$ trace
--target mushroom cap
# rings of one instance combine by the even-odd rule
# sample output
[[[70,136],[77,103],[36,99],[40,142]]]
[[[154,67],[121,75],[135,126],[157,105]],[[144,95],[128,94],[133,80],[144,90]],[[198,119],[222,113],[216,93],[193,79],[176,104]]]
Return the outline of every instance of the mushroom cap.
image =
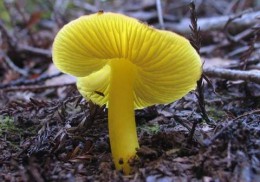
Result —
[[[53,60],[55,65],[62,71],[77,77],[77,86],[81,94],[85,97],[100,105],[108,104],[111,63],[113,61],[130,61],[134,66],[135,74],[135,78],[133,87],[135,108],[141,108],[152,105],[169,103],[181,98],[196,87],[196,81],[201,77],[201,61],[199,56],[187,39],[173,32],[155,29],[133,18],[124,15],[113,13],[99,13],[83,16],[70,22],[61,29],[54,40],[53,49]]]

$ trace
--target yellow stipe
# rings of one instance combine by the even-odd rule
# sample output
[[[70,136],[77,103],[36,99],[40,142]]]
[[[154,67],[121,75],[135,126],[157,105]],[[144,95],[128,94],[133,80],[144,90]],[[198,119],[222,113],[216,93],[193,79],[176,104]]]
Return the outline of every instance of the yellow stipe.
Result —
[[[132,63],[127,60],[123,59],[119,59],[115,60],[111,60],[110,64],[111,68],[110,82],[109,103],[108,115],[109,119],[109,135],[112,154],[115,165],[117,170],[123,170],[124,174],[128,174],[131,172],[131,168],[128,161],[135,157],[136,153],[136,149],[139,148],[138,140],[136,130],[136,126],[134,116],[134,104],[133,81],[134,83],[136,73],[135,72],[136,68]]]

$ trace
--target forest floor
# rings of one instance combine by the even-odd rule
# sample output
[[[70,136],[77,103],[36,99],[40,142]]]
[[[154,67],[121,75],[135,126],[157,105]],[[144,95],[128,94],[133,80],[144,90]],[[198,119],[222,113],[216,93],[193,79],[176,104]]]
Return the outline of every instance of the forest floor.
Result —
[[[127,176],[116,170],[112,161],[109,143],[107,120],[107,109],[96,105],[82,98],[76,88],[74,78],[60,73],[53,66],[51,56],[51,48],[54,36],[63,24],[80,15],[96,12],[100,9],[107,11],[119,11],[147,22],[152,25],[159,28],[164,25],[166,29],[175,31],[189,38],[191,33],[184,20],[189,20],[188,25],[193,18],[189,18],[190,11],[189,4],[184,0],[176,4],[166,0],[163,4],[164,24],[159,23],[155,1],[145,1],[140,4],[133,0],[125,3],[114,1],[97,1],[93,4],[77,1],[67,4],[60,4],[58,0],[46,4],[33,1],[14,3],[5,1],[2,7],[7,14],[1,13],[0,30],[0,140],[0,181],[69,181],[146,181],[150,182],[159,181],[234,181],[249,182],[260,181],[260,82],[259,77],[253,80],[248,76],[243,77],[243,72],[254,70],[259,76],[260,64],[259,27],[260,9],[256,1],[245,0],[241,1],[234,1],[222,0],[214,2],[207,1],[196,4],[199,25],[201,29],[201,57],[204,62],[205,74],[211,76],[204,80],[200,89],[204,96],[204,101],[195,90],[178,101],[167,105],[158,105],[135,111],[140,148],[137,153],[140,159],[133,164],[134,172]],[[218,67],[225,69],[240,70],[242,75],[225,77],[221,74],[211,74],[207,68]],[[207,116],[201,114],[201,107],[205,108]],[[206,23],[199,23],[203,17]],[[249,17],[258,13],[257,17]]]

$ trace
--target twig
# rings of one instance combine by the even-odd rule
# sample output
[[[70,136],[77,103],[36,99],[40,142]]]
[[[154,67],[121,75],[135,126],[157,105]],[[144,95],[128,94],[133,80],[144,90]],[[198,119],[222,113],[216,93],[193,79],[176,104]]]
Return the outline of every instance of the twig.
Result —
[[[260,71],[247,71],[235,70],[220,68],[205,68],[203,71],[205,72],[203,73],[210,77],[215,77],[230,80],[241,80],[248,81],[260,84]]]
[[[153,19],[153,18],[157,18],[158,16],[157,17],[157,12],[155,11],[148,12],[142,11],[138,11],[136,12],[125,12],[126,15],[130,16],[143,21],[147,21]]]
[[[26,45],[22,45],[18,43],[18,40],[16,40],[15,36],[11,35],[10,34],[6,28],[1,20],[0,21],[0,30],[5,38],[7,39],[7,43],[9,46],[11,50],[13,50],[18,53],[25,52],[27,52],[39,55],[45,56],[50,58],[52,55],[51,51],[43,49],[30,46]]]
[[[230,17],[234,17],[236,15],[232,15],[228,16],[223,16],[206,18],[202,18],[198,19],[198,27],[199,25],[201,31],[216,30],[222,30],[229,19]],[[253,12],[245,14],[230,23],[229,26],[230,29],[237,29],[245,27],[250,27],[256,24],[259,20],[256,18],[260,16],[260,11],[255,11],[257,12]],[[184,18],[178,23],[168,22],[170,23],[165,22],[165,27],[166,29],[170,29],[182,34],[190,33],[192,31],[189,29],[190,19],[188,18]]]
[[[190,132],[188,140],[188,143],[192,143],[192,140],[196,130],[196,128],[199,122],[200,121],[196,120],[192,122],[194,123],[193,124],[191,129]]]
[[[33,80],[26,80],[22,79],[16,80],[6,84],[0,84],[0,89],[4,89],[10,87],[24,85],[33,85],[44,81],[52,78],[57,77],[63,74],[63,73],[60,72],[52,75],[43,75]]]
[[[75,83],[69,83],[67,84],[50,85],[46,85],[38,86],[40,85],[30,86],[22,86],[7,88],[0,90],[0,92],[4,92],[7,93],[5,92],[21,91],[34,91],[39,90],[52,89],[56,89],[62,87],[75,86]]]
[[[227,168],[230,168],[231,166],[231,141],[228,142],[227,153]]]
[[[5,38],[8,45],[10,47],[13,49],[15,49],[16,43],[16,42],[12,36],[10,35],[8,31],[4,25],[5,24],[1,21],[3,20],[0,20],[0,30],[2,34],[2,37]]]
[[[255,43],[257,40],[258,36],[258,32],[260,32],[260,29],[256,29],[255,31],[254,29],[253,35],[253,39],[252,37],[248,44],[248,49],[246,50],[245,51],[241,56],[240,59],[241,57],[242,65],[242,69],[245,70],[247,69],[249,57],[251,56],[255,49],[257,49],[257,45],[259,49],[260,48],[260,44],[256,45],[256,43]]]
[[[248,45],[246,46],[244,46],[237,49],[229,53],[228,52],[228,57],[231,57],[244,52],[252,48]],[[259,49],[260,47],[260,43],[255,43],[252,45],[254,48],[255,49]]]
[[[220,129],[220,131],[215,134],[211,139],[208,139],[204,141],[204,145],[209,146],[219,137],[220,137],[220,136],[227,128],[231,126],[234,122],[235,121],[242,118],[247,116],[250,115],[260,113],[260,109],[256,109],[258,110],[254,110],[243,114],[229,121],[228,122],[224,127]]]
[[[7,64],[11,69],[24,76],[27,76],[28,75],[28,71],[25,70],[20,68],[14,64],[12,60],[7,56],[5,52],[1,51],[0,52],[0,57],[2,56]]]
[[[175,115],[173,117],[177,122],[183,126],[190,132],[188,140],[188,143],[191,143],[191,140],[194,139],[202,146],[204,146],[204,132],[200,130],[202,129],[196,130],[196,127],[198,123],[198,121],[194,121],[193,125],[191,126],[188,124],[189,122],[180,118],[179,116]],[[197,124],[194,124],[195,123]]]
[[[138,1],[142,3],[131,3],[131,5],[129,6],[124,7],[124,9],[126,12],[133,11],[133,12],[136,11],[134,12],[140,11],[154,9],[156,6],[156,2],[154,0],[150,1]]]
[[[156,0],[156,5],[158,16],[159,22],[161,29],[165,29],[163,17],[162,9],[161,0]]]
[[[26,45],[18,45],[18,51],[21,52],[27,52],[39,55],[45,56],[50,58],[51,56],[52,58],[52,54],[50,50],[47,50],[43,49],[30,46]]]
[[[227,39],[231,42],[235,43],[235,41],[232,35],[230,35],[228,31],[229,29],[229,25],[234,21],[237,19],[243,17],[241,16],[249,12],[249,10],[245,10],[245,11],[239,13],[233,16],[229,17],[229,18],[226,23],[223,29],[226,35]]]

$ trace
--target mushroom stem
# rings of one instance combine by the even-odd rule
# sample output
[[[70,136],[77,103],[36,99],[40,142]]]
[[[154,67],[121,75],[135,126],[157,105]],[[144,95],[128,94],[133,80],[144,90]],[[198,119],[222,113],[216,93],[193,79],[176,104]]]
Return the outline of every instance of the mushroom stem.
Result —
[[[135,76],[135,67],[130,61],[123,59],[117,59],[115,60],[111,60],[110,64],[111,68],[110,87],[108,106],[109,105],[108,113],[109,123],[108,121],[109,129],[109,134],[112,156],[117,170],[123,170],[124,174],[128,174],[131,172],[131,168],[129,164],[129,160],[133,159],[136,155],[136,149],[139,148],[138,140],[134,115],[134,99],[133,84]]]

